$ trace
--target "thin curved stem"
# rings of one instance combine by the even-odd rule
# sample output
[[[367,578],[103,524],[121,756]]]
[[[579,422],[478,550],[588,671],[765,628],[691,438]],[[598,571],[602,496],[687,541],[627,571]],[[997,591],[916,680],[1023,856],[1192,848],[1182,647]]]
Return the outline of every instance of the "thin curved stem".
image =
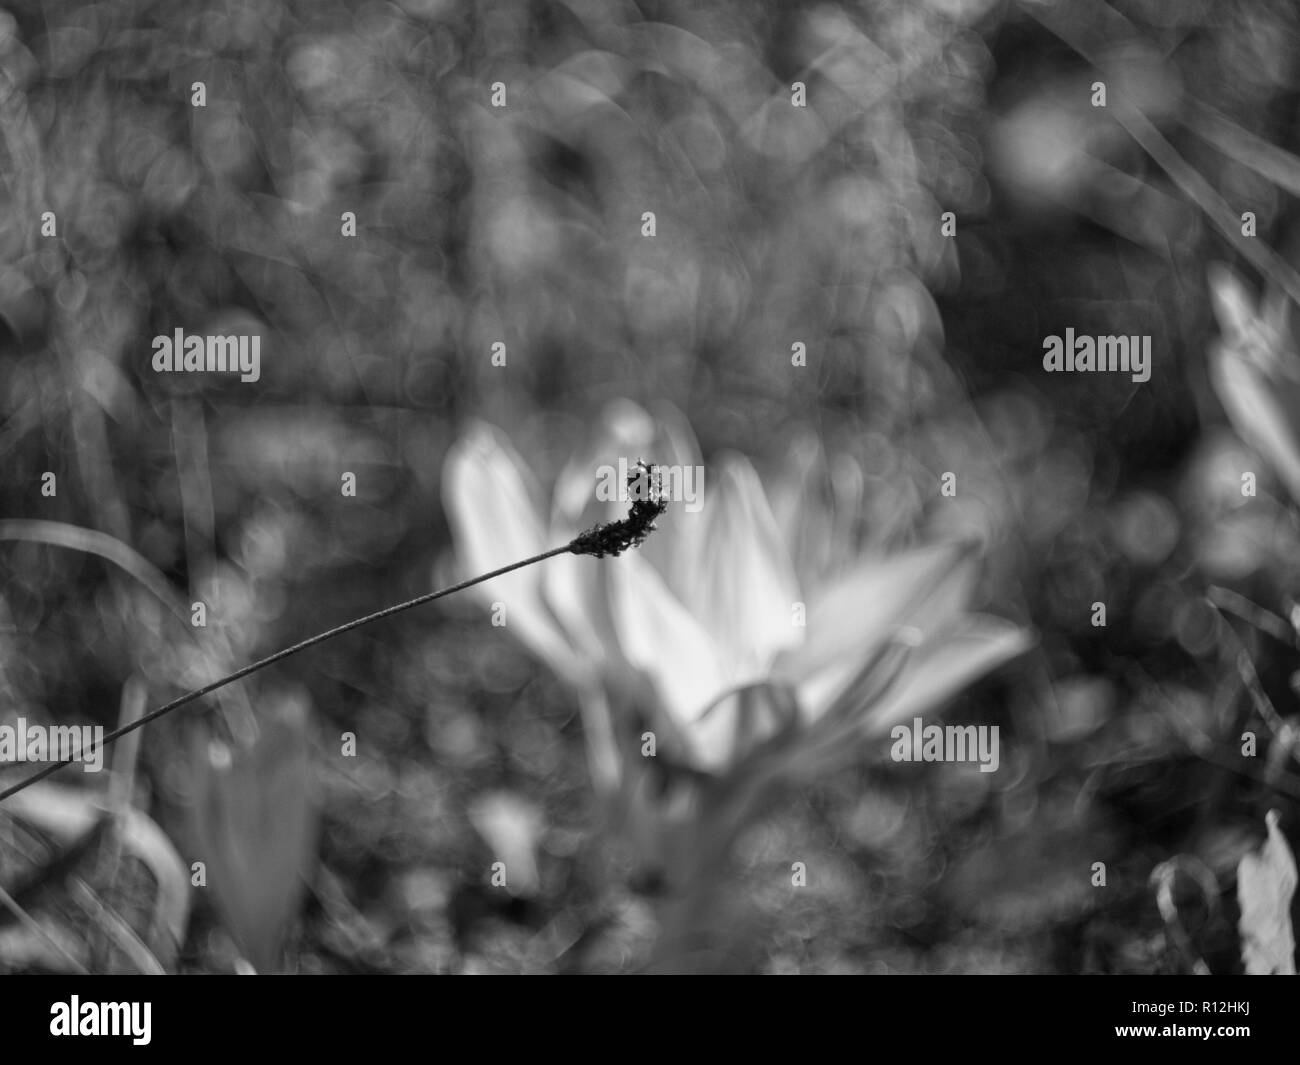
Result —
[[[98,745],[100,749],[155,720],[227,685],[316,645],[353,630],[560,554],[577,552],[577,540],[570,543],[433,592],[424,594],[350,621],[315,635],[254,662],[207,685],[189,692],[149,712],[106,735]],[[0,792],[0,803],[78,759],[70,758],[52,762],[20,781]]]
[[[266,667],[339,635],[558,555],[570,553],[601,558],[618,555],[632,547],[639,546],[655,527],[654,521],[666,510],[657,467],[638,461],[636,469],[629,477],[629,486],[646,476],[649,485],[636,493],[628,518],[595,526],[578,535],[568,543],[434,592],[424,594],[353,620],[313,636],[252,663],[207,685],[189,692],[107,734],[92,751],[99,749],[183,706]],[[69,758],[52,762],[22,780],[0,792],[0,803],[79,759]]]

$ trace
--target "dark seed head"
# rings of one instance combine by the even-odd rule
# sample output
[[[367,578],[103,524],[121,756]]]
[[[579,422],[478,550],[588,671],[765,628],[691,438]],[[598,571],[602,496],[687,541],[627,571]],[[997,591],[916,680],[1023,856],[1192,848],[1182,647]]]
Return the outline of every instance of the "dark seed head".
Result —
[[[597,557],[616,556],[632,547],[639,546],[655,528],[655,520],[665,512],[668,503],[663,498],[660,469],[639,459],[635,469],[629,472],[628,483],[633,498],[628,518],[615,522],[599,524],[584,532],[573,540],[569,548],[572,553]]]

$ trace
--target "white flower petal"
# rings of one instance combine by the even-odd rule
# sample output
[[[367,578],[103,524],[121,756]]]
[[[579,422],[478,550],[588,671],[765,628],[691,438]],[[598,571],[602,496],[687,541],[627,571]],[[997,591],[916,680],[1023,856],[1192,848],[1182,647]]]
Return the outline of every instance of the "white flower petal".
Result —
[[[630,467],[638,458],[658,458],[660,449],[654,443],[658,427],[647,411],[629,400],[620,400],[607,404],[593,433],[569,460],[556,483],[552,513],[553,539],[558,543],[598,524],[626,518],[631,502],[597,498],[597,488],[603,478],[618,489],[621,459]],[[607,601],[600,588],[603,567],[586,558],[563,556],[550,565],[543,579],[546,598],[576,645],[598,661],[607,662],[619,653],[609,620]],[[663,520],[639,553],[646,558],[651,544],[664,542]]]
[[[718,772],[727,768],[782,730],[795,724],[798,714],[795,695],[792,690],[764,682],[741,686],[723,694],[708,708],[689,733],[690,760],[695,767],[708,772]]]
[[[492,428],[479,422],[451,447],[444,466],[443,497],[462,566],[469,576],[484,572],[533,556],[555,545],[547,541],[538,510],[529,492],[524,465],[508,442]],[[582,669],[568,639],[541,595],[542,572],[534,565],[474,587],[481,600],[505,604],[507,625],[532,651],[564,675],[574,678]]]
[[[703,543],[705,520],[704,502],[707,498],[708,485],[698,444],[688,422],[677,408],[667,403],[655,405],[656,434],[643,456],[646,460],[680,470],[684,479],[691,470],[689,484],[683,479],[682,486],[693,489],[696,500],[670,499],[665,515],[657,522],[657,531],[647,539],[641,550],[644,557],[664,575],[671,589],[681,602],[695,611],[694,580]]]
[[[541,588],[543,597],[567,634],[570,643],[594,670],[619,657],[619,645],[609,622],[608,599],[603,590],[601,578],[604,572],[604,560],[564,553],[542,563]]]
[[[664,402],[655,406],[653,417],[633,401],[619,400],[607,404],[590,438],[574,454],[557,481],[552,518],[554,526],[571,536],[596,524],[626,518],[630,503],[596,499],[596,490],[602,467],[618,471],[620,459],[630,467],[638,460],[682,470],[702,470],[698,446],[686,420],[676,408]],[[694,575],[703,528],[702,499],[691,504],[674,499],[652,535],[640,549],[642,557],[655,566],[666,579],[671,591],[690,608],[694,604],[690,582]],[[698,492],[703,488],[701,476],[692,472],[690,485]],[[617,477],[610,481],[617,488]]]
[[[607,405],[589,439],[578,448],[557,479],[552,514],[553,526],[567,528],[572,536],[596,523],[617,520],[626,516],[628,503],[598,500],[596,493],[601,467],[618,467],[619,458],[628,459],[629,466],[639,458],[654,461],[648,453],[656,430],[655,422],[644,409],[629,400],[618,400]]]
[[[712,635],[675,599],[656,570],[634,553],[602,561],[609,569],[610,604],[613,623],[623,655],[631,666],[645,672],[666,712],[681,726],[692,726],[715,699],[730,686],[731,680]]]
[[[707,490],[703,547],[692,586],[697,597],[695,613],[737,666],[739,683],[762,678],[779,652],[800,644],[804,631],[795,625],[792,610],[800,595],[791,563],[756,472],[744,456],[733,454],[720,459],[714,484]]]
[[[812,706],[836,694],[836,680],[846,681],[902,625],[912,625],[924,632],[957,617],[965,603],[973,573],[972,544],[961,542],[928,546],[893,555],[862,560],[814,598],[808,609],[806,640],[802,646],[782,656],[773,673],[797,685],[802,700],[813,699]]]
[[[773,512],[802,587],[813,588],[815,577],[826,573],[831,567],[833,522],[829,500],[829,479],[825,454],[819,437],[810,429],[804,428],[789,442],[782,476],[771,485],[768,492]]]
[[[864,659],[856,655],[843,658],[804,678],[796,686],[801,713],[805,721],[811,723],[821,718],[852,682],[863,664]]]
[[[969,615],[943,634],[928,640],[911,655],[901,676],[882,699],[868,709],[863,723],[866,736],[885,734],[896,722],[937,709],[970,684],[1031,647],[1034,640],[1029,633],[1009,621],[986,615]]]

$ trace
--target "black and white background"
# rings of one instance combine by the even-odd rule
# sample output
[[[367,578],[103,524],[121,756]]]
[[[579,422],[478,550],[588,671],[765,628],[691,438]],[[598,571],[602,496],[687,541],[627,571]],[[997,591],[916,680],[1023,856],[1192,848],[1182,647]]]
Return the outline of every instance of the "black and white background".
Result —
[[[53,0],[0,10],[0,878],[0,973],[234,973],[1293,974],[1300,742],[1300,364],[1291,317],[1300,292],[1300,12],[1284,0],[862,0],[855,2]],[[351,619],[563,546],[651,496],[665,505],[643,543],[605,557],[565,552],[308,647],[172,711],[19,790],[73,736],[105,736],[189,692]]]

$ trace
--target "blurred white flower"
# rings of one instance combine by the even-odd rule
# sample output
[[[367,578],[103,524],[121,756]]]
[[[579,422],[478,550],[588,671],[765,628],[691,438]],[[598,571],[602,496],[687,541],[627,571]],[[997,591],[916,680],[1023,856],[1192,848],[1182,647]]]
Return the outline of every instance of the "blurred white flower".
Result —
[[[784,772],[812,773],[852,756],[856,742],[887,735],[893,723],[926,713],[1028,646],[1029,635],[1008,621],[966,612],[978,558],[972,543],[946,543],[854,558],[851,531],[811,489],[825,459],[815,441],[796,450],[806,476],[782,487],[780,523],[750,462],[738,453],[721,454],[708,470],[699,514],[673,503],[641,550],[603,561],[564,555],[478,587],[485,600],[505,602],[510,629],[581,694],[596,784],[618,786],[631,760],[640,761],[640,732],[627,739],[627,707],[650,716],[659,754],[702,773],[723,777],[759,750],[776,759]],[[667,409],[655,419],[630,402],[609,407],[591,446],[572,458],[557,480],[549,519],[543,517],[528,487],[536,481],[504,436],[484,424],[474,424],[447,457],[443,494],[465,571],[479,573],[564,543],[593,523],[622,517],[620,505],[596,501],[597,469],[622,457],[661,464],[700,465],[699,449],[680,415]]]
[[[1207,271],[1212,306],[1220,328],[1220,336],[1209,348],[1209,377],[1237,435],[1275,470],[1294,500],[1300,503],[1300,362],[1288,327],[1289,301],[1282,291],[1271,292],[1259,306],[1239,276],[1223,264],[1213,263]]]
[[[541,890],[541,876],[538,863],[538,848],[546,826],[543,812],[534,804],[517,794],[507,791],[495,791],[478,797],[467,810],[470,822],[490,848],[494,859],[502,862],[508,872],[505,887],[515,897],[532,897]]]

